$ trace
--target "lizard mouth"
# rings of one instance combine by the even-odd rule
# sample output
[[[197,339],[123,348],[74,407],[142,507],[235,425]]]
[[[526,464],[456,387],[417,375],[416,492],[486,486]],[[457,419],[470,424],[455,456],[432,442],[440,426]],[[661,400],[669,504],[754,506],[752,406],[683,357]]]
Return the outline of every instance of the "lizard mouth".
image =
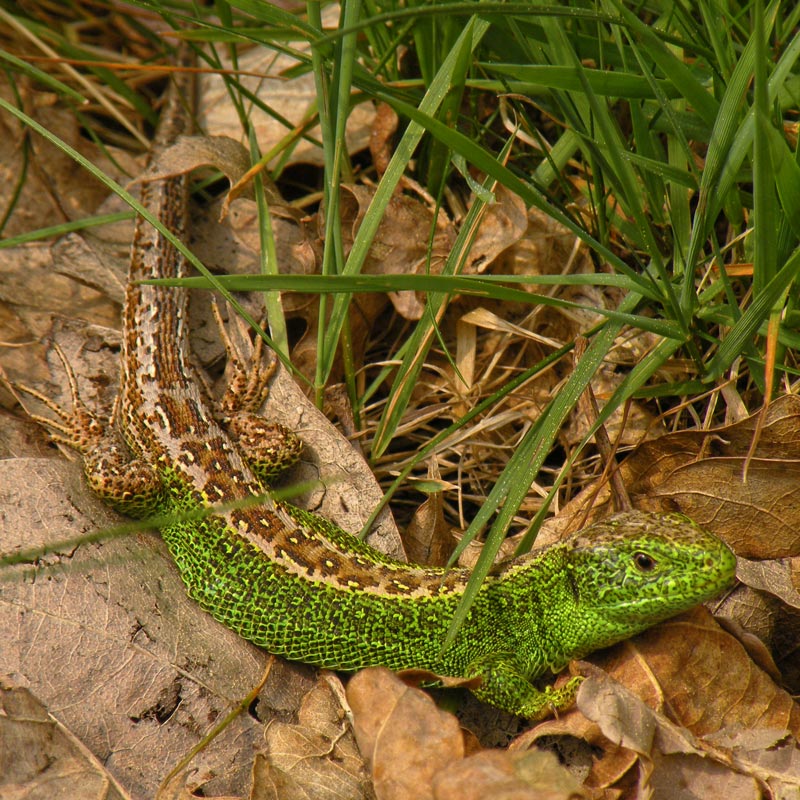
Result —
[[[642,589],[637,596],[608,602],[605,606],[605,612],[609,617],[624,620],[638,618],[651,624],[681,613],[714,598],[732,585],[734,577],[733,571],[708,577],[700,582],[696,579],[689,584],[675,582],[670,585],[655,580],[648,588],[648,592]]]

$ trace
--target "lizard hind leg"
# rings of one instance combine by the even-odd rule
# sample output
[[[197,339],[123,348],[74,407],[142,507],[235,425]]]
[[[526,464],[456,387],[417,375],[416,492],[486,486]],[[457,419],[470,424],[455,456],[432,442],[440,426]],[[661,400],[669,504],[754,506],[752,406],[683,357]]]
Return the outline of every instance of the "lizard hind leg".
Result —
[[[4,378],[4,382],[12,389],[29,418],[47,430],[52,441],[70,448],[81,456],[85,475],[90,489],[106,503],[122,513],[135,517],[145,516],[158,508],[163,491],[161,482],[152,466],[143,459],[134,458],[114,426],[105,426],[87,406],[81,397],[73,369],[59,345],[53,341],[53,348],[62,364],[69,383],[70,409],[65,408],[37,389]],[[16,392],[28,395],[41,403],[55,415],[55,419],[30,412]]]
[[[226,351],[228,362],[226,371],[228,379],[225,391],[217,406],[220,420],[237,442],[255,473],[263,481],[268,483],[298,461],[303,445],[295,433],[279,423],[267,419],[259,413],[269,391],[269,383],[278,367],[278,357],[273,353],[266,354],[262,337],[256,337],[250,355],[243,355],[242,348],[236,345],[227,331],[216,302],[212,306]]]

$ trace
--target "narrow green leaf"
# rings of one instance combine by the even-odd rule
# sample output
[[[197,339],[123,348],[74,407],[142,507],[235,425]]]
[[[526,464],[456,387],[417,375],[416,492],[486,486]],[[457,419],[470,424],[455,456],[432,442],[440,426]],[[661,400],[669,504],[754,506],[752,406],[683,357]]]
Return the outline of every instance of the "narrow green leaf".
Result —
[[[729,332],[721,344],[719,350],[708,365],[703,378],[706,383],[712,382],[720,377],[740,354],[767,318],[774,305],[797,279],[800,269],[800,247],[798,247],[769,283],[753,298],[753,302]]]

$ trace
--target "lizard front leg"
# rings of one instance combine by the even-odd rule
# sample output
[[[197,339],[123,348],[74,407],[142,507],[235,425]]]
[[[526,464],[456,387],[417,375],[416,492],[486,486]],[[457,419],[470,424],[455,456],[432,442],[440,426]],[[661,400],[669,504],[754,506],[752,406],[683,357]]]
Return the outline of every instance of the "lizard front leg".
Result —
[[[578,689],[583,679],[579,676],[573,677],[563,686],[557,689],[547,685],[544,689],[538,689],[525,674],[515,654],[500,652],[487,655],[475,660],[468,669],[468,675],[482,678],[481,685],[472,690],[478,699],[500,708],[506,711],[531,720],[542,719],[550,713],[564,710],[573,704]]]

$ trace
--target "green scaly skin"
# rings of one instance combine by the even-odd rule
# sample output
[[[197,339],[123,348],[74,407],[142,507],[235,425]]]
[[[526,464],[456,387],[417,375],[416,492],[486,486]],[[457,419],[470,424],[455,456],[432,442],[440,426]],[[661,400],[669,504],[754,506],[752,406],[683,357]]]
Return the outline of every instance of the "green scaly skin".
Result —
[[[288,573],[214,523],[170,528],[163,532],[191,595],[217,619],[247,639],[285,657],[331,669],[352,670],[379,664],[395,670],[422,668],[440,675],[484,679],[475,693],[481,700],[523,717],[534,718],[570,704],[579,683],[572,680],[562,692],[539,691],[531,681],[565,667],[568,661],[626,638],[715,596],[733,582],[736,558],[720,540],[704,532],[679,515],[657,516],[632,512],[590,527],[571,539],[501,565],[486,579],[453,645],[442,653],[442,645],[468,576],[465,571],[455,570],[457,591],[437,593],[432,576],[441,579],[445,572],[392,563],[395,577],[411,587],[424,576],[424,597],[390,596],[343,588]],[[355,552],[351,537],[318,518],[293,509],[292,516],[316,534],[344,539]],[[387,562],[362,544],[357,549],[379,565]],[[221,581],[220,563],[226,564],[226,578]]]
[[[258,417],[271,370],[260,365],[258,350],[246,366],[227,343],[235,379],[219,405],[212,404],[201,390],[188,358],[185,291],[139,283],[147,278],[169,278],[186,274],[185,261],[162,236],[139,219],[134,240],[124,314],[119,398],[108,431],[87,411],[73,387],[73,409],[69,413],[48,402],[59,417],[57,438],[81,452],[90,486],[111,505],[135,517],[216,509],[203,519],[168,525],[161,531],[190,595],[220,622],[270,652],[318,666],[349,671],[377,664],[394,669],[419,668],[444,676],[482,679],[474,694],[490,704],[531,719],[571,704],[578,685],[575,678],[559,691],[537,689],[533,682],[594,650],[618,642],[718,594],[734,581],[735,558],[727,546],[683,517],[633,512],[596,524],[563,542],[497,566],[484,582],[452,646],[443,651],[443,642],[468,579],[468,572],[408,565],[389,559],[325,519],[271,499],[227,512],[218,509],[266,493],[265,479],[297,456],[301,445],[291,433]],[[180,237],[186,225],[186,178],[173,177],[144,184],[142,202]]]

